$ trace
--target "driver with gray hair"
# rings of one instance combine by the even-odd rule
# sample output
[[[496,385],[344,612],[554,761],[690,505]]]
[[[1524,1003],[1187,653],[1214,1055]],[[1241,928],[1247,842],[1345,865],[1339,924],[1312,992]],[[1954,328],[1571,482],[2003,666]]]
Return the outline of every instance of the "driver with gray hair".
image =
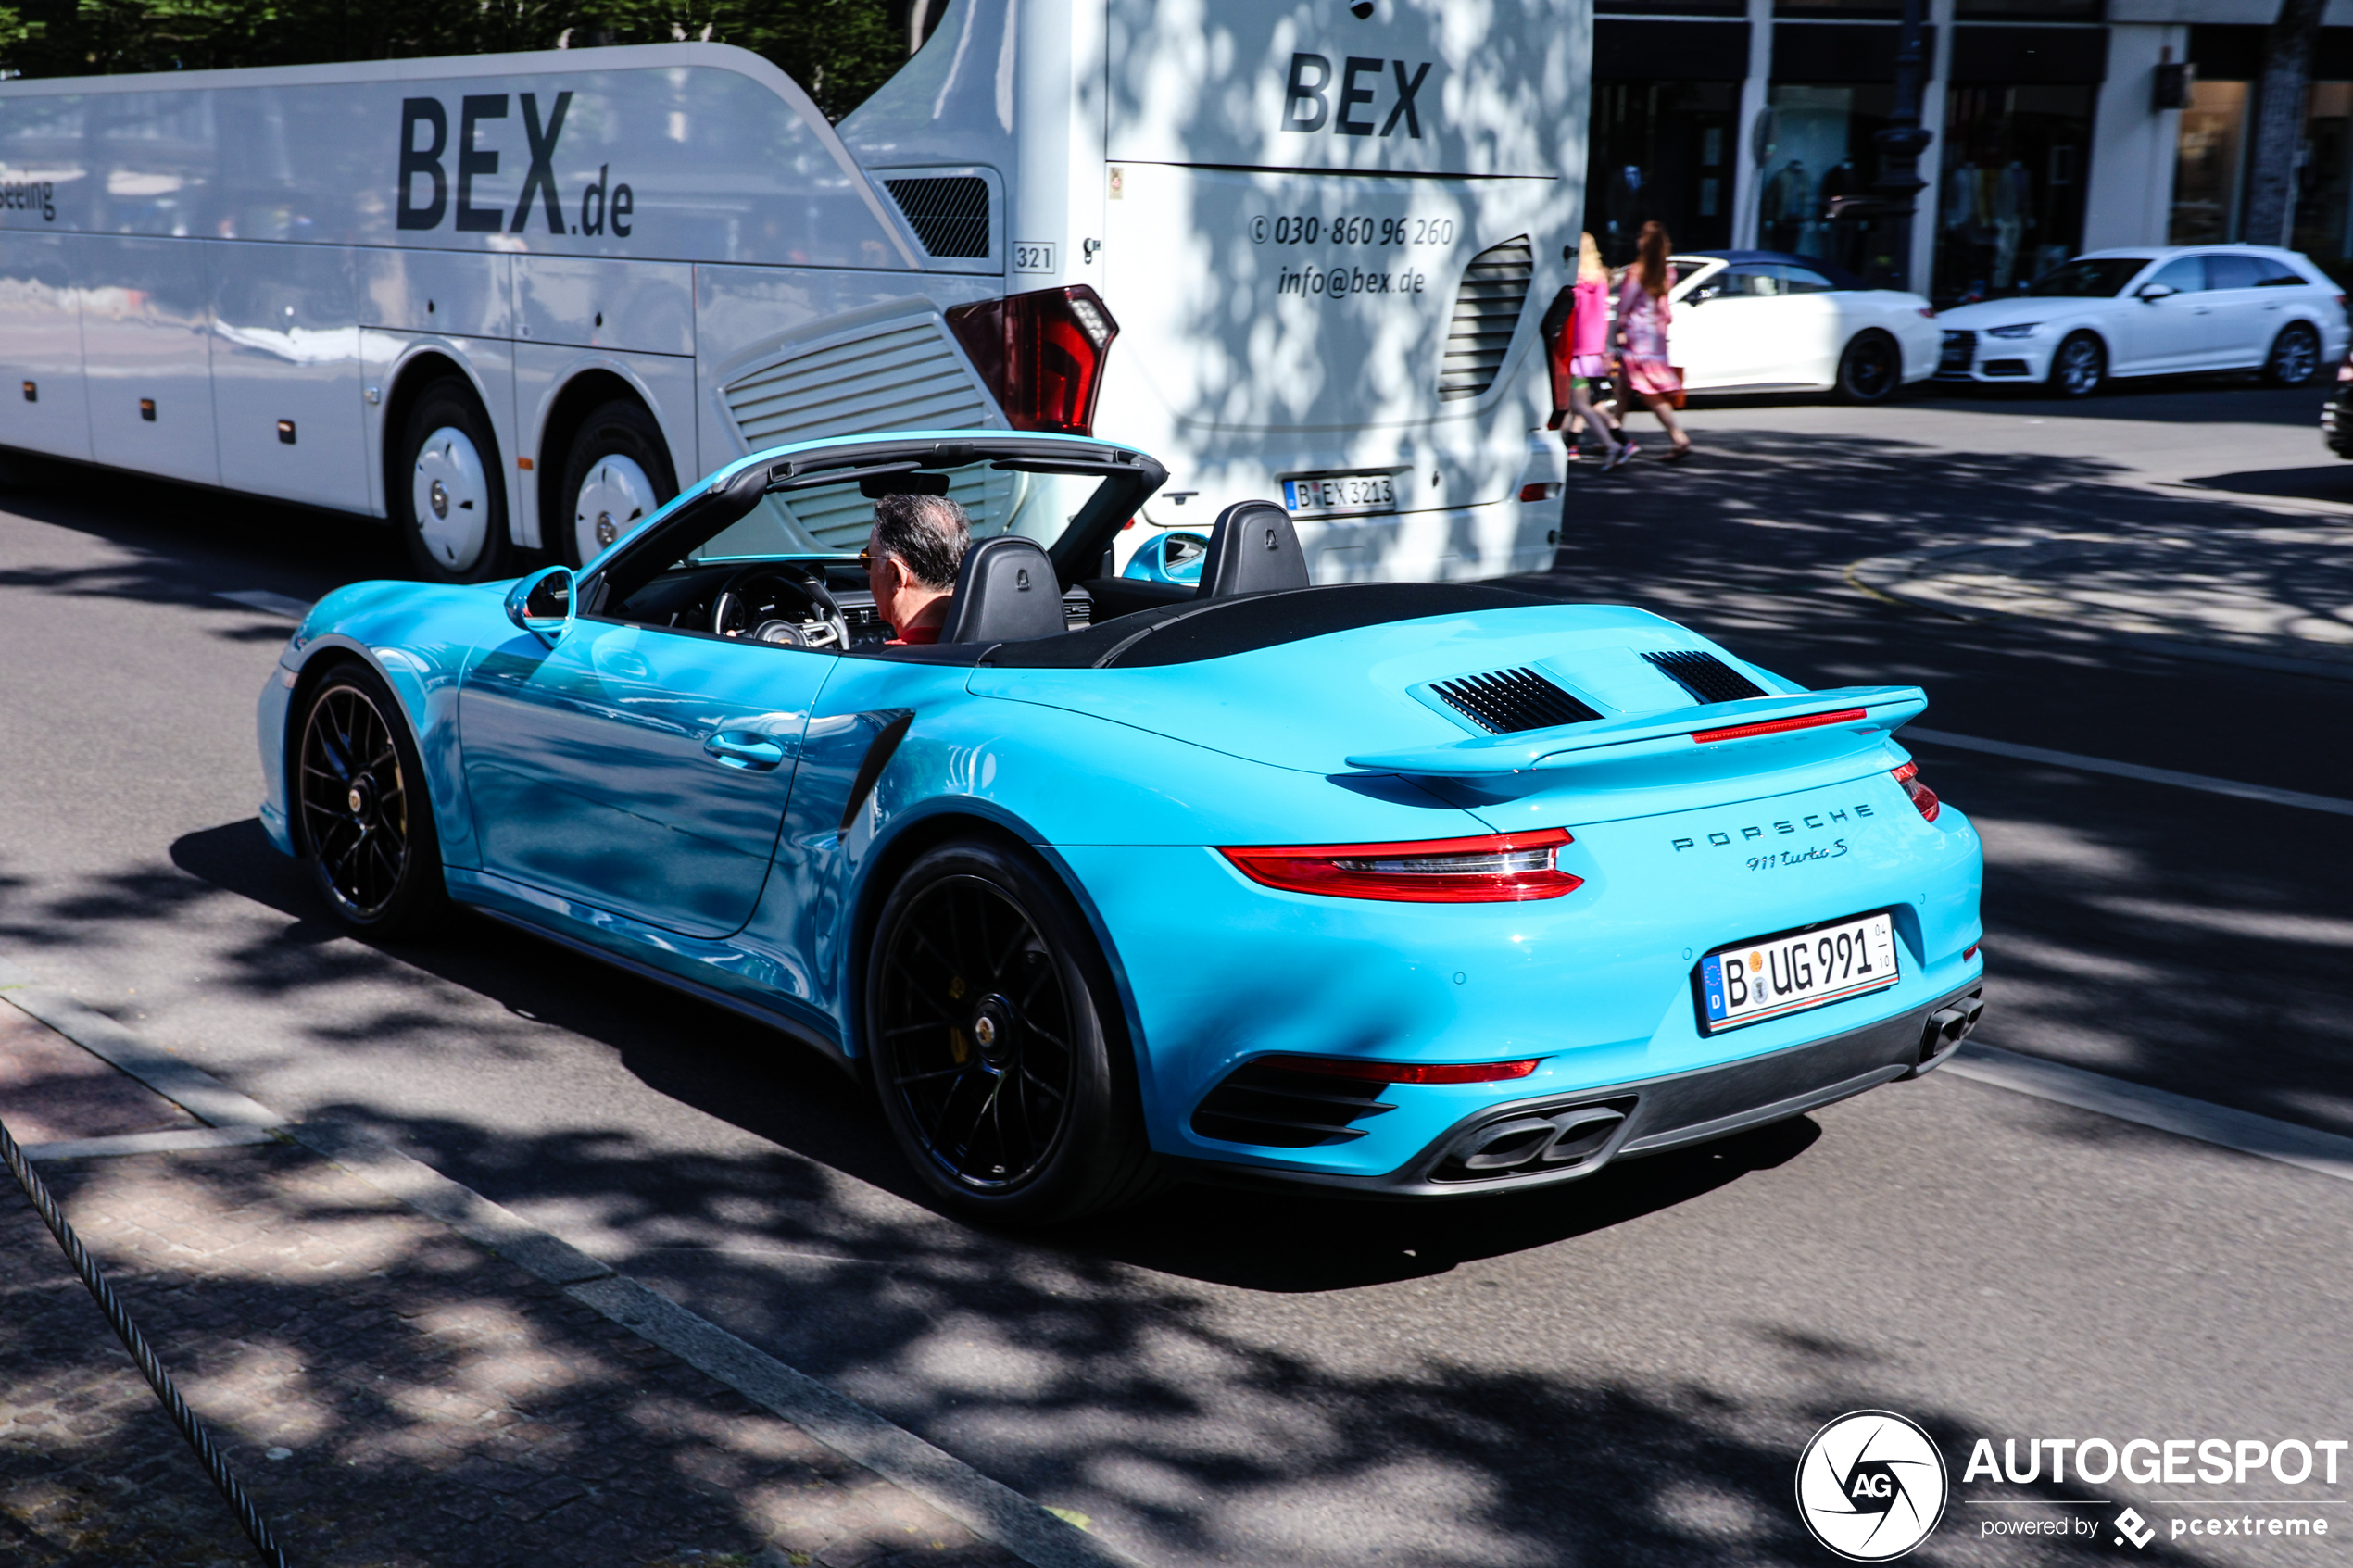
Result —
[[[878,498],[868,546],[861,558],[867,570],[878,616],[893,629],[893,645],[936,644],[950,612],[957,575],[970,544],[970,521],[962,506],[944,495],[897,494]]]

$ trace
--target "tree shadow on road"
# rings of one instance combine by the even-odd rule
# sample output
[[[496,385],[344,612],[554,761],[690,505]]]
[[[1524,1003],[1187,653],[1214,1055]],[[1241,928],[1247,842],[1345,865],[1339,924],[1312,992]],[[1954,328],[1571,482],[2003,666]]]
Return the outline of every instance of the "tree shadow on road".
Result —
[[[1757,1318],[1743,1356],[1780,1373],[1781,1393],[1737,1392],[1698,1381],[1485,1367],[1421,1347],[1365,1363],[1289,1352],[1237,1332],[1189,1291],[1123,1283],[1083,1235],[1026,1243],[877,1214],[835,1214],[821,1236],[793,1234],[757,1167],[726,1170],[706,1217],[715,1230],[858,1250],[865,1266],[826,1268],[823,1292],[795,1291],[790,1270],[768,1274],[770,1319],[817,1311],[858,1323],[856,1361],[876,1368],[934,1349],[939,1323],[988,1316],[995,1336],[934,1366],[935,1398],[911,1416],[1047,1500],[1115,1511],[1147,1560],[1489,1568],[1493,1564],[1813,1563],[1822,1560],[1791,1501],[1796,1456],[1821,1422],[1887,1401],[1881,1356],[1812,1325]],[[849,1469],[680,1364],[297,1150],[182,1156],[164,1174],[101,1162],[53,1168],[61,1195],[264,1509],[306,1564],[675,1563],[845,1524]],[[27,1564],[79,1562],[72,1541],[122,1562],[208,1562],[233,1557],[229,1521],[23,1207],[0,1204],[0,1255],[15,1330],[0,1347],[0,1541]],[[556,1161],[608,1191],[635,1185],[642,1152],[454,1127],[410,1132],[503,1143],[498,1162]],[[1957,1463],[1978,1432],[1969,1418],[1913,1402],[1907,1406]],[[2071,1562],[2091,1544],[2002,1541],[2004,1563]],[[2008,1516],[2040,1516],[2082,1487],[2007,1487]],[[1272,1215],[1230,1242],[1241,1253],[1297,1248]],[[1931,1552],[1969,1554],[1981,1510],[1949,1520]],[[1182,1230],[1164,1206],[1126,1222],[1136,1232]],[[1427,1239],[1410,1223],[1387,1239]]]

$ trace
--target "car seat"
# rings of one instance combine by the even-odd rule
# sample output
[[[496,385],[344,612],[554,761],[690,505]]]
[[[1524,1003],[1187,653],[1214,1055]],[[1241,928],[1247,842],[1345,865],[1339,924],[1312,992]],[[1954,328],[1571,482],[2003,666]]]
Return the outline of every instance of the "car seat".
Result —
[[[1027,640],[1061,634],[1067,629],[1060,585],[1049,556],[1033,539],[1010,533],[972,542],[957,574],[950,609],[938,640],[942,643],[991,643]]]
[[[1234,503],[1224,509],[1216,520],[1202,568],[1197,596],[1205,598],[1304,588],[1310,584],[1309,571],[1291,521],[1286,509],[1271,502],[1260,500]]]

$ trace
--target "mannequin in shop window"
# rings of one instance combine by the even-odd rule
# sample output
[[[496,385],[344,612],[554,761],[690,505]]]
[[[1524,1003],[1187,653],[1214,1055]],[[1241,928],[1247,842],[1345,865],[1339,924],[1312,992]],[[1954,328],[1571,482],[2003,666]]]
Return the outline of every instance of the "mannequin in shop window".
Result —
[[[1622,235],[1629,235],[1635,226],[1642,205],[1642,194],[1645,182],[1642,167],[1633,165],[1613,167],[1608,175],[1607,211],[1610,217],[1605,228],[1613,242],[1613,251]]]
[[[2022,163],[2015,159],[1993,177],[1990,196],[1995,248],[1993,282],[1996,292],[2007,290],[2014,282],[2023,232],[2032,224],[2032,178]]]
[[[1788,251],[1796,249],[1802,229],[1811,207],[1812,182],[1802,159],[1793,158],[1767,179],[1759,194],[1759,224],[1768,248]]]
[[[1853,269],[1859,262],[1862,236],[1859,224],[1842,210],[1845,198],[1864,194],[1862,182],[1851,157],[1843,159],[1823,174],[1820,185],[1820,214],[1826,228],[1821,243],[1806,254],[1818,255]]]
[[[1859,194],[1863,188],[1851,157],[1843,160],[1823,174],[1820,189],[1822,210],[1824,218],[1837,217],[1836,203],[1840,197]]]

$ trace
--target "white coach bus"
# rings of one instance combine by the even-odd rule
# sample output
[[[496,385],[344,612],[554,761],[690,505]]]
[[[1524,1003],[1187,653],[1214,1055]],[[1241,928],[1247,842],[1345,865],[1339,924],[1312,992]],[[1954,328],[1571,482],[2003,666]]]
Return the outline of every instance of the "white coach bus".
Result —
[[[1579,222],[1590,0],[957,0],[895,77],[837,126],[784,73],[745,50],[693,44],[227,71],[12,82],[0,86],[0,445],[391,520],[425,575],[473,582],[514,571],[518,550],[586,559],[698,473],[774,444],[881,429],[997,427],[1094,433],[1150,450],[1173,474],[1142,522],[1204,529],[1226,502],[1278,495],[1294,510],[1317,579],[1478,577],[1543,564],[1552,506],[1521,503],[1560,471],[1532,435],[1551,404],[1537,328]],[[812,548],[857,547],[862,521],[799,520]]]

